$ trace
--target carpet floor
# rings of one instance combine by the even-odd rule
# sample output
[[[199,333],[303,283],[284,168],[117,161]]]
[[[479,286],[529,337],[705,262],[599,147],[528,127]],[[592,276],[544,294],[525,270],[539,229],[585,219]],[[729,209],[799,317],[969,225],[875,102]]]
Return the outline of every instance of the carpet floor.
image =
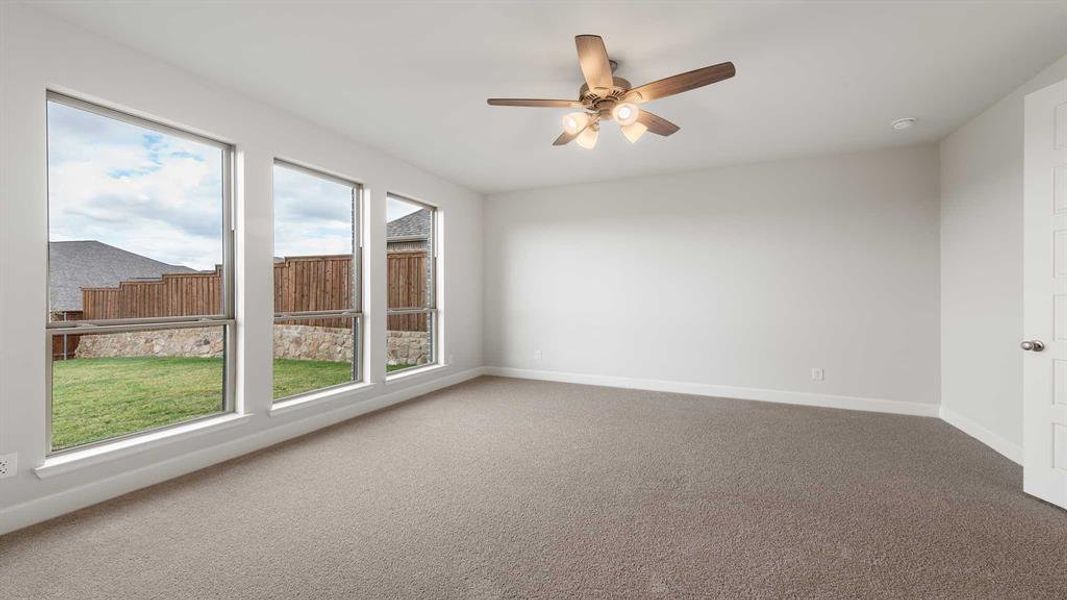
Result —
[[[0,538],[0,598],[314,599],[343,598],[1067,598],[1067,513],[1022,494],[1021,468],[939,420],[640,391],[484,377]]]

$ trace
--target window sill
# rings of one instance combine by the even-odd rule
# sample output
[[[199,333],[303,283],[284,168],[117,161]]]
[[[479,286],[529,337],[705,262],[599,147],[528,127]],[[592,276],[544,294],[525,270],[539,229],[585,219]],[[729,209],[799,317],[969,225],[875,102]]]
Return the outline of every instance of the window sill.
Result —
[[[95,465],[126,457],[179,440],[234,427],[251,420],[252,414],[227,414],[138,436],[82,450],[77,450],[47,458],[42,465],[35,468],[34,472],[41,480]]]
[[[347,386],[317,391],[283,400],[272,405],[268,415],[273,417],[289,413],[302,408],[324,404],[332,400],[363,392],[375,388],[376,384],[368,382],[364,382]]]
[[[391,375],[386,374],[385,385],[401,382],[410,378],[417,378],[418,376],[436,372],[447,367],[447,364],[438,363],[429,365],[407,369]]]

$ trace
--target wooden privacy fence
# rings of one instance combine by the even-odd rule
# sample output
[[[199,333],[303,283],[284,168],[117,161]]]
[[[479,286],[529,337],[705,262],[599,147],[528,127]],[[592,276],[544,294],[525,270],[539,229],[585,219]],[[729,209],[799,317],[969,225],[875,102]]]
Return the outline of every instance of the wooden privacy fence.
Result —
[[[387,260],[388,308],[402,308],[425,307],[427,302],[427,292],[429,284],[429,274],[427,270],[426,252],[398,252],[389,254]],[[427,331],[427,314],[418,314],[388,315],[387,329],[393,331]]]
[[[163,274],[160,279],[123,281],[116,288],[83,288],[83,318],[89,320],[219,314],[222,304],[222,286],[220,270],[212,272]],[[276,312],[299,312],[343,309],[352,305],[353,291],[351,255],[289,257],[274,264],[274,304]],[[426,305],[429,281],[426,251],[391,252],[387,256],[388,290],[388,306],[392,308],[421,307]],[[402,331],[426,331],[427,319],[425,314],[388,316],[388,329]],[[351,324],[343,319],[301,319],[290,323],[331,327],[347,327]]]
[[[221,273],[217,271],[206,273],[189,273],[163,274],[160,279],[122,281],[117,288],[82,288],[84,318],[90,320],[171,316],[208,315],[219,314],[222,306]]]
[[[343,310],[353,305],[353,285],[351,255],[290,257],[274,263],[274,302],[275,312],[294,312],[336,310]],[[351,319],[305,319],[277,322],[285,324],[296,324],[322,327],[347,328],[351,326]]]

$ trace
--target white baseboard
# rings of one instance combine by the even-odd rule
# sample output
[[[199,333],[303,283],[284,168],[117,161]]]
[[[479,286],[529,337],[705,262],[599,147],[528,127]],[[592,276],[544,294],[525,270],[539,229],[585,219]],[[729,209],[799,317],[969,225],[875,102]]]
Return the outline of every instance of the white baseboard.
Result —
[[[0,510],[0,535],[108,500],[115,497],[196,471],[357,416],[387,407],[480,376],[485,372],[482,368],[473,368],[372,398],[294,420],[226,442],[118,474]]]
[[[1023,447],[1011,442],[974,421],[940,405],[870,398],[715,385],[686,382],[644,379],[503,367],[484,367],[485,374],[506,377],[668,392],[822,407],[932,417],[937,417],[986,445],[1015,463],[1022,465]]]
[[[482,367],[467,370],[370,399],[304,417],[221,444],[146,466],[0,510],[0,535],[219,463],[366,413],[469,380],[484,374],[497,376],[698,395],[799,405],[940,418],[1020,465],[1023,449],[970,419],[939,405],[883,399],[669,381],[502,367]]]
[[[1018,464],[1022,465],[1023,459],[1023,450],[1021,446],[1013,443],[971,419],[949,409],[942,405],[939,412],[940,418],[949,424],[986,445],[1007,458]]]
[[[485,374],[507,377],[542,380],[590,385],[657,391],[811,406],[932,417],[938,417],[938,405],[914,402],[883,399],[727,386],[697,383],[583,374],[567,372],[535,370],[493,366],[484,368]]]

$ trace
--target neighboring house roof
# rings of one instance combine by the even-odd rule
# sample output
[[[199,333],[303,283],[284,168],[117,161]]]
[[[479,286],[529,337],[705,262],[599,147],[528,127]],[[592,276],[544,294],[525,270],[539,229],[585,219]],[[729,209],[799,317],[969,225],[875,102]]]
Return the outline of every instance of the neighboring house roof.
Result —
[[[117,287],[120,282],[133,279],[158,278],[165,273],[188,273],[197,271],[188,267],[163,263],[95,240],[49,242],[49,271],[50,311],[82,311],[82,288],[105,287]]]
[[[430,209],[423,209],[387,223],[387,240],[402,239],[425,239],[429,237],[432,224],[431,214]]]

